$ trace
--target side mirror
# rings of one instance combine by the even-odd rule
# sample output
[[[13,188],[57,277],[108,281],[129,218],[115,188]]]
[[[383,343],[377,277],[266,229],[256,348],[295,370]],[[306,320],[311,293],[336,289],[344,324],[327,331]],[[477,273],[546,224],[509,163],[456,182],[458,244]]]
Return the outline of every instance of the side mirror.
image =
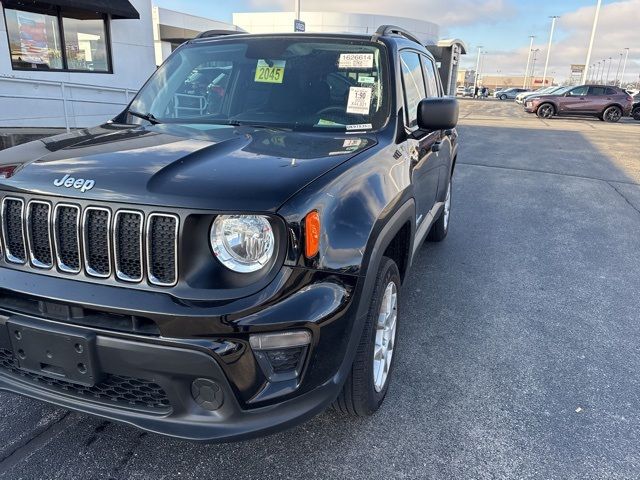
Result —
[[[459,107],[458,102],[455,98],[449,97],[440,97],[436,98],[430,98],[421,100],[418,106],[417,117],[418,129],[428,131],[451,129],[457,125],[459,114]]]

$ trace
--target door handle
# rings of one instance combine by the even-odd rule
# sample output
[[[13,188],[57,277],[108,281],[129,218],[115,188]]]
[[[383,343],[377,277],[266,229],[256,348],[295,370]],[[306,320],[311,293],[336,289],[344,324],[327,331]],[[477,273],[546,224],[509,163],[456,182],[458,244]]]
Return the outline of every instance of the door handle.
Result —
[[[431,148],[431,151],[435,153],[440,151],[441,146],[441,142],[439,141],[433,144]]]

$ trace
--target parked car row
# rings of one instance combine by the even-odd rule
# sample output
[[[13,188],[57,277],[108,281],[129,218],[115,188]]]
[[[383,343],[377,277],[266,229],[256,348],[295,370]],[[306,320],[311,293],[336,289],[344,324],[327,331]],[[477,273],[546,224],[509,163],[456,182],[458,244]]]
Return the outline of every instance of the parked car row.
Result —
[[[639,117],[640,111],[634,109],[634,98],[624,90],[618,87],[602,85],[580,85],[578,86],[563,87],[552,92],[546,92],[538,91],[524,99],[524,108],[527,113],[534,113],[541,118],[550,118],[557,115],[588,115],[595,116],[605,122],[617,122],[625,116],[630,116],[634,110]]]

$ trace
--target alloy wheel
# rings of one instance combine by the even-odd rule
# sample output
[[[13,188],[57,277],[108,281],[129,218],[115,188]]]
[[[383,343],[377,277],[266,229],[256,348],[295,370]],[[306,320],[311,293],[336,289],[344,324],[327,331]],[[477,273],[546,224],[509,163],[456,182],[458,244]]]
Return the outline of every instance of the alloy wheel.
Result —
[[[394,351],[397,326],[397,290],[396,283],[391,281],[386,286],[379,313],[376,325],[373,364],[374,387],[376,392],[380,392],[384,389],[388,376]]]
[[[618,122],[620,119],[622,115],[620,109],[616,107],[609,107],[605,112],[604,117],[606,121],[611,122]]]
[[[550,105],[544,105],[540,107],[538,111],[541,118],[550,118],[553,116],[554,112],[553,107]]]

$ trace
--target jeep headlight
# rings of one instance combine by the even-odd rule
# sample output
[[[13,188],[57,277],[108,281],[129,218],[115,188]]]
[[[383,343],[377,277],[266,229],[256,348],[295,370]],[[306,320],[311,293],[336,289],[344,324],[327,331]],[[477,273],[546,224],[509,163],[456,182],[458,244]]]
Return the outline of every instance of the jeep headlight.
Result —
[[[219,215],[214,221],[210,231],[210,241],[212,250],[219,261],[226,267],[236,272],[247,273],[258,271],[266,265],[273,256],[275,248],[275,240],[272,227],[267,217],[259,215]]]

